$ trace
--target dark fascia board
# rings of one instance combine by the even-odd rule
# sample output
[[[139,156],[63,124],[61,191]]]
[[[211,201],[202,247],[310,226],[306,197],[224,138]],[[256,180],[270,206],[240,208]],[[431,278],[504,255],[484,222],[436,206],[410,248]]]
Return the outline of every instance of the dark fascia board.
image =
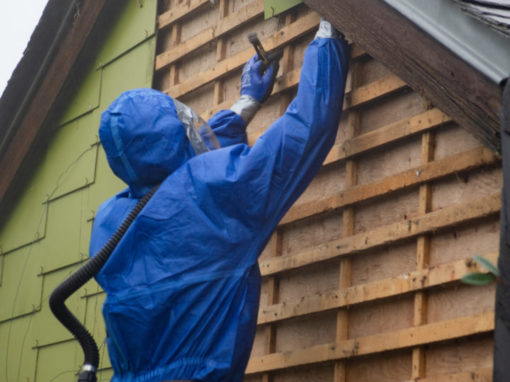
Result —
[[[74,12],[78,11],[77,5],[74,1],[62,0],[50,0],[47,4],[24,52],[22,58],[14,70],[0,99],[0,153],[2,153],[12,136],[13,131],[9,131],[16,114],[23,114],[31,99],[40,84],[43,77],[37,75],[44,72],[43,62],[51,63],[56,50],[51,47],[57,47],[63,37],[72,24]]]
[[[496,152],[500,152],[499,125],[499,111],[501,104],[501,88],[481,73],[464,61],[382,0],[303,0],[306,4],[328,19],[338,29],[373,57],[381,62],[418,92],[428,98],[436,106],[448,114],[462,126],[476,136],[486,145]]]
[[[30,172],[52,136],[54,128],[50,122],[65,102],[66,95],[79,76],[80,72],[84,70],[94,51],[111,26],[112,21],[125,2],[121,0],[95,0],[75,2],[78,6],[73,14],[72,21],[68,26],[45,73],[25,110],[19,124],[13,127],[12,137],[0,153],[0,223],[0,227],[5,221],[21,188],[26,184]],[[0,114],[5,121],[9,121],[17,110],[20,95],[30,87],[34,71],[25,60],[40,63],[48,46],[52,44],[53,39],[46,36],[56,33],[51,21],[55,22],[55,17],[45,14],[55,10],[57,6],[67,2],[67,0],[50,0],[38,25],[32,36],[24,56],[0,101]],[[33,46],[39,42],[44,45],[37,49]]]

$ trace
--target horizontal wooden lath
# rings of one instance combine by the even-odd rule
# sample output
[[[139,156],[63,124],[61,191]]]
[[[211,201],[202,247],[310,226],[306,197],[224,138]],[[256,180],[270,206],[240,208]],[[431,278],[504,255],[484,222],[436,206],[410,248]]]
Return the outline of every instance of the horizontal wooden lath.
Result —
[[[488,312],[472,316],[459,318],[396,331],[352,339],[345,340],[338,343],[333,343],[315,346],[290,352],[269,354],[265,356],[251,358],[248,364],[246,373],[251,374],[319,363],[400,349],[442,341],[456,339],[472,335],[488,332],[494,330],[494,312]]]
[[[175,6],[166,12],[158,16],[157,22],[158,26],[158,29],[162,29],[166,28],[170,26],[174,23],[191,14],[207,4],[210,4],[210,0],[191,0],[189,1],[183,2],[183,4]]]
[[[340,144],[334,146],[328,155],[325,161],[326,164],[332,163],[342,159],[348,158],[399,140],[417,133],[424,132],[452,121],[450,117],[437,109],[432,109],[422,113],[394,122],[370,132],[357,136],[352,139]]]
[[[364,251],[384,245],[390,244],[419,235],[489,216],[498,213],[501,207],[501,192],[489,196],[480,198],[461,205],[456,205],[438,210],[413,219],[408,219],[349,237],[326,242],[315,248],[304,250],[292,255],[281,256],[260,261],[261,274],[265,276],[293,269],[347,255]]]
[[[265,324],[301,316],[374,301],[420,290],[457,281],[468,272],[483,271],[471,258],[433,266],[429,268],[382,280],[354,286],[344,289],[332,290],[327,292],[310,295],[295,299],[289,300],[276,304],[261,307],[258,317],[258,324]],[[491,262],[497,263],[498,253],[490,253],[483,256]]]
[[[431,377],[428,377],[411,380],[401,381],[404,382],[488,382],[492,381],[493,368],[481,368],[466,372],[447,374],[435,375]]]
[[[254,54],[252,46],[238,53],[225,59],[215,65],[207,71],[198,74],[170,88],[165,89],[164,92],[175,98],[181,97],[228,74],[228,73],[238,69],[246,63]],[[309,32],[317,27],[319,20],[319,15],[312,13],[283,28],[276,33],[261,42],[266,50],[270,50],[282,47],[292,41]]]
[[[459,154],[448,157],[419,166],[374,182],[357,186],[341,192],[331,197],[294,206],[289,211],[282,220],[280,224],[287,224],[312,216],[364,201],[396,191],[406,188],[416,186],[425,182],[436,180],[443,177],[471,170],[483,166],[497,163],[498,159],[489,149],[481,147]]]
[[[230,15],[220,20],[213,26],[203,30],[194,36],[178,45],[156,56],[155,70],[158,71],[178,60],[193,52],[217,38],[221,37],[255,18],[263,15],[263,3],[256,1],[249,4]]]

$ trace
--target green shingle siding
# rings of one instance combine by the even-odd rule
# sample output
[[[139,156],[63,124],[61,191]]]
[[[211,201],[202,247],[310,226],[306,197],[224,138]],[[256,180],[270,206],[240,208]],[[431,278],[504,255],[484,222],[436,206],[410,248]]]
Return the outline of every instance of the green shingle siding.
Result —
[[[48,297],[56,286],[88,257],[88,245],[94,215],[99,204],[125,186],[111,172],[98,140],[97,131],[101,112],[124,90],[140,87],[151,87],[154,62],[157,0],[136,1],[129,1],[110,31],[84,79],[57,122],[57,130],[48,148],[18,199],[11,215],[0,232],[0,381],[73,381],[83,359],[79,345],[51,314],[48,304]],[[105,333],[101,312],[104,294],[93,280],[68,299],[67,305],[86,325],[93,334],[100,347],[101,360],[99,380],[107,381],[112,377],[104,341]]]

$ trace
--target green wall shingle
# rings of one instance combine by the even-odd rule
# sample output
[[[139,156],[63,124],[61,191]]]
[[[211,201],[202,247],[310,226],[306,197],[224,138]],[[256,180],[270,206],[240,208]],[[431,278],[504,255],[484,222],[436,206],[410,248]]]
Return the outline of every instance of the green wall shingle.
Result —
[[[126,186],[110,170],[103,151],[98,141],[97,132],[101,113],[121,92],[132,88],[151,87],[155,55],[156,0],[128,1],[117,16],[96,57],[91,59],[88,71],[81,83],[75,84],[76,92],[54,124],[58,127],[45,153],[21,192],[10,216],[0,232],[0,381],[53,382],[74,380],[84,358],[79,345],[51,314],[47,300],[54,288],[76,269],[88,256],[88,245],[94,216],[100,203]],[[105,331],[101,311],[105,295],[95,281],[91,280],[68,299],[67,305],[93,334],[100,348],[101,360],[98,381],[110,380],[112,374],[105,345]]]

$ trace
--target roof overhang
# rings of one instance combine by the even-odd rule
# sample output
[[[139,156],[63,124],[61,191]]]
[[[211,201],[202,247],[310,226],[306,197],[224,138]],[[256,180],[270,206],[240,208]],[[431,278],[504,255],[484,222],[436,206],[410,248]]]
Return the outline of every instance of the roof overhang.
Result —
[[[414,89],[422,94],[495,151],[499,151],[499,112],[501,104],[501,88],[499,84],[508,69],[507,52],[501,53],[497,64],[487,65],[493,59],[484,55],[493,54],[494,47],[486,46],[486,39],[477,50],[475,41],[471,35],[461,36],[467,26],[479,22],[475,19],[467,20],[465,15],[448,0],[333,0],[329,1],[313,0],[303,0],[306,4],[328,19],[337,28],[374,58],[380,61]],[[454,13],[457,20],[464,19],[465,25],[444,26],[437,13],[442,10],[434,8],[440,3]],[[508,44],[507,40],[498,36],[498,43]],[[444,23],[449,24],[454,21],[448,20]],[[442,26],[442,30],[433,30]],[[487,28],[480,23],[479,27]]]
[[[469,64],[475,69],[497,84],[501,84],[510,75],[510,40],[481,22],[465,13],[451,0],[383,0],[398,11],[443,45]]]
[[[54,127],[50,122],[65,102],[66,96],[79,81],[88,61],[108,29],[112,24],[112,19],[126,2],[119,0],[69,1],[64,0],[50,0],[47,5],[21,60],[18,64],[0,100],[0,175],[0,226],[4,221],[20,188],[27,181],[27,177],[54,131]]]

